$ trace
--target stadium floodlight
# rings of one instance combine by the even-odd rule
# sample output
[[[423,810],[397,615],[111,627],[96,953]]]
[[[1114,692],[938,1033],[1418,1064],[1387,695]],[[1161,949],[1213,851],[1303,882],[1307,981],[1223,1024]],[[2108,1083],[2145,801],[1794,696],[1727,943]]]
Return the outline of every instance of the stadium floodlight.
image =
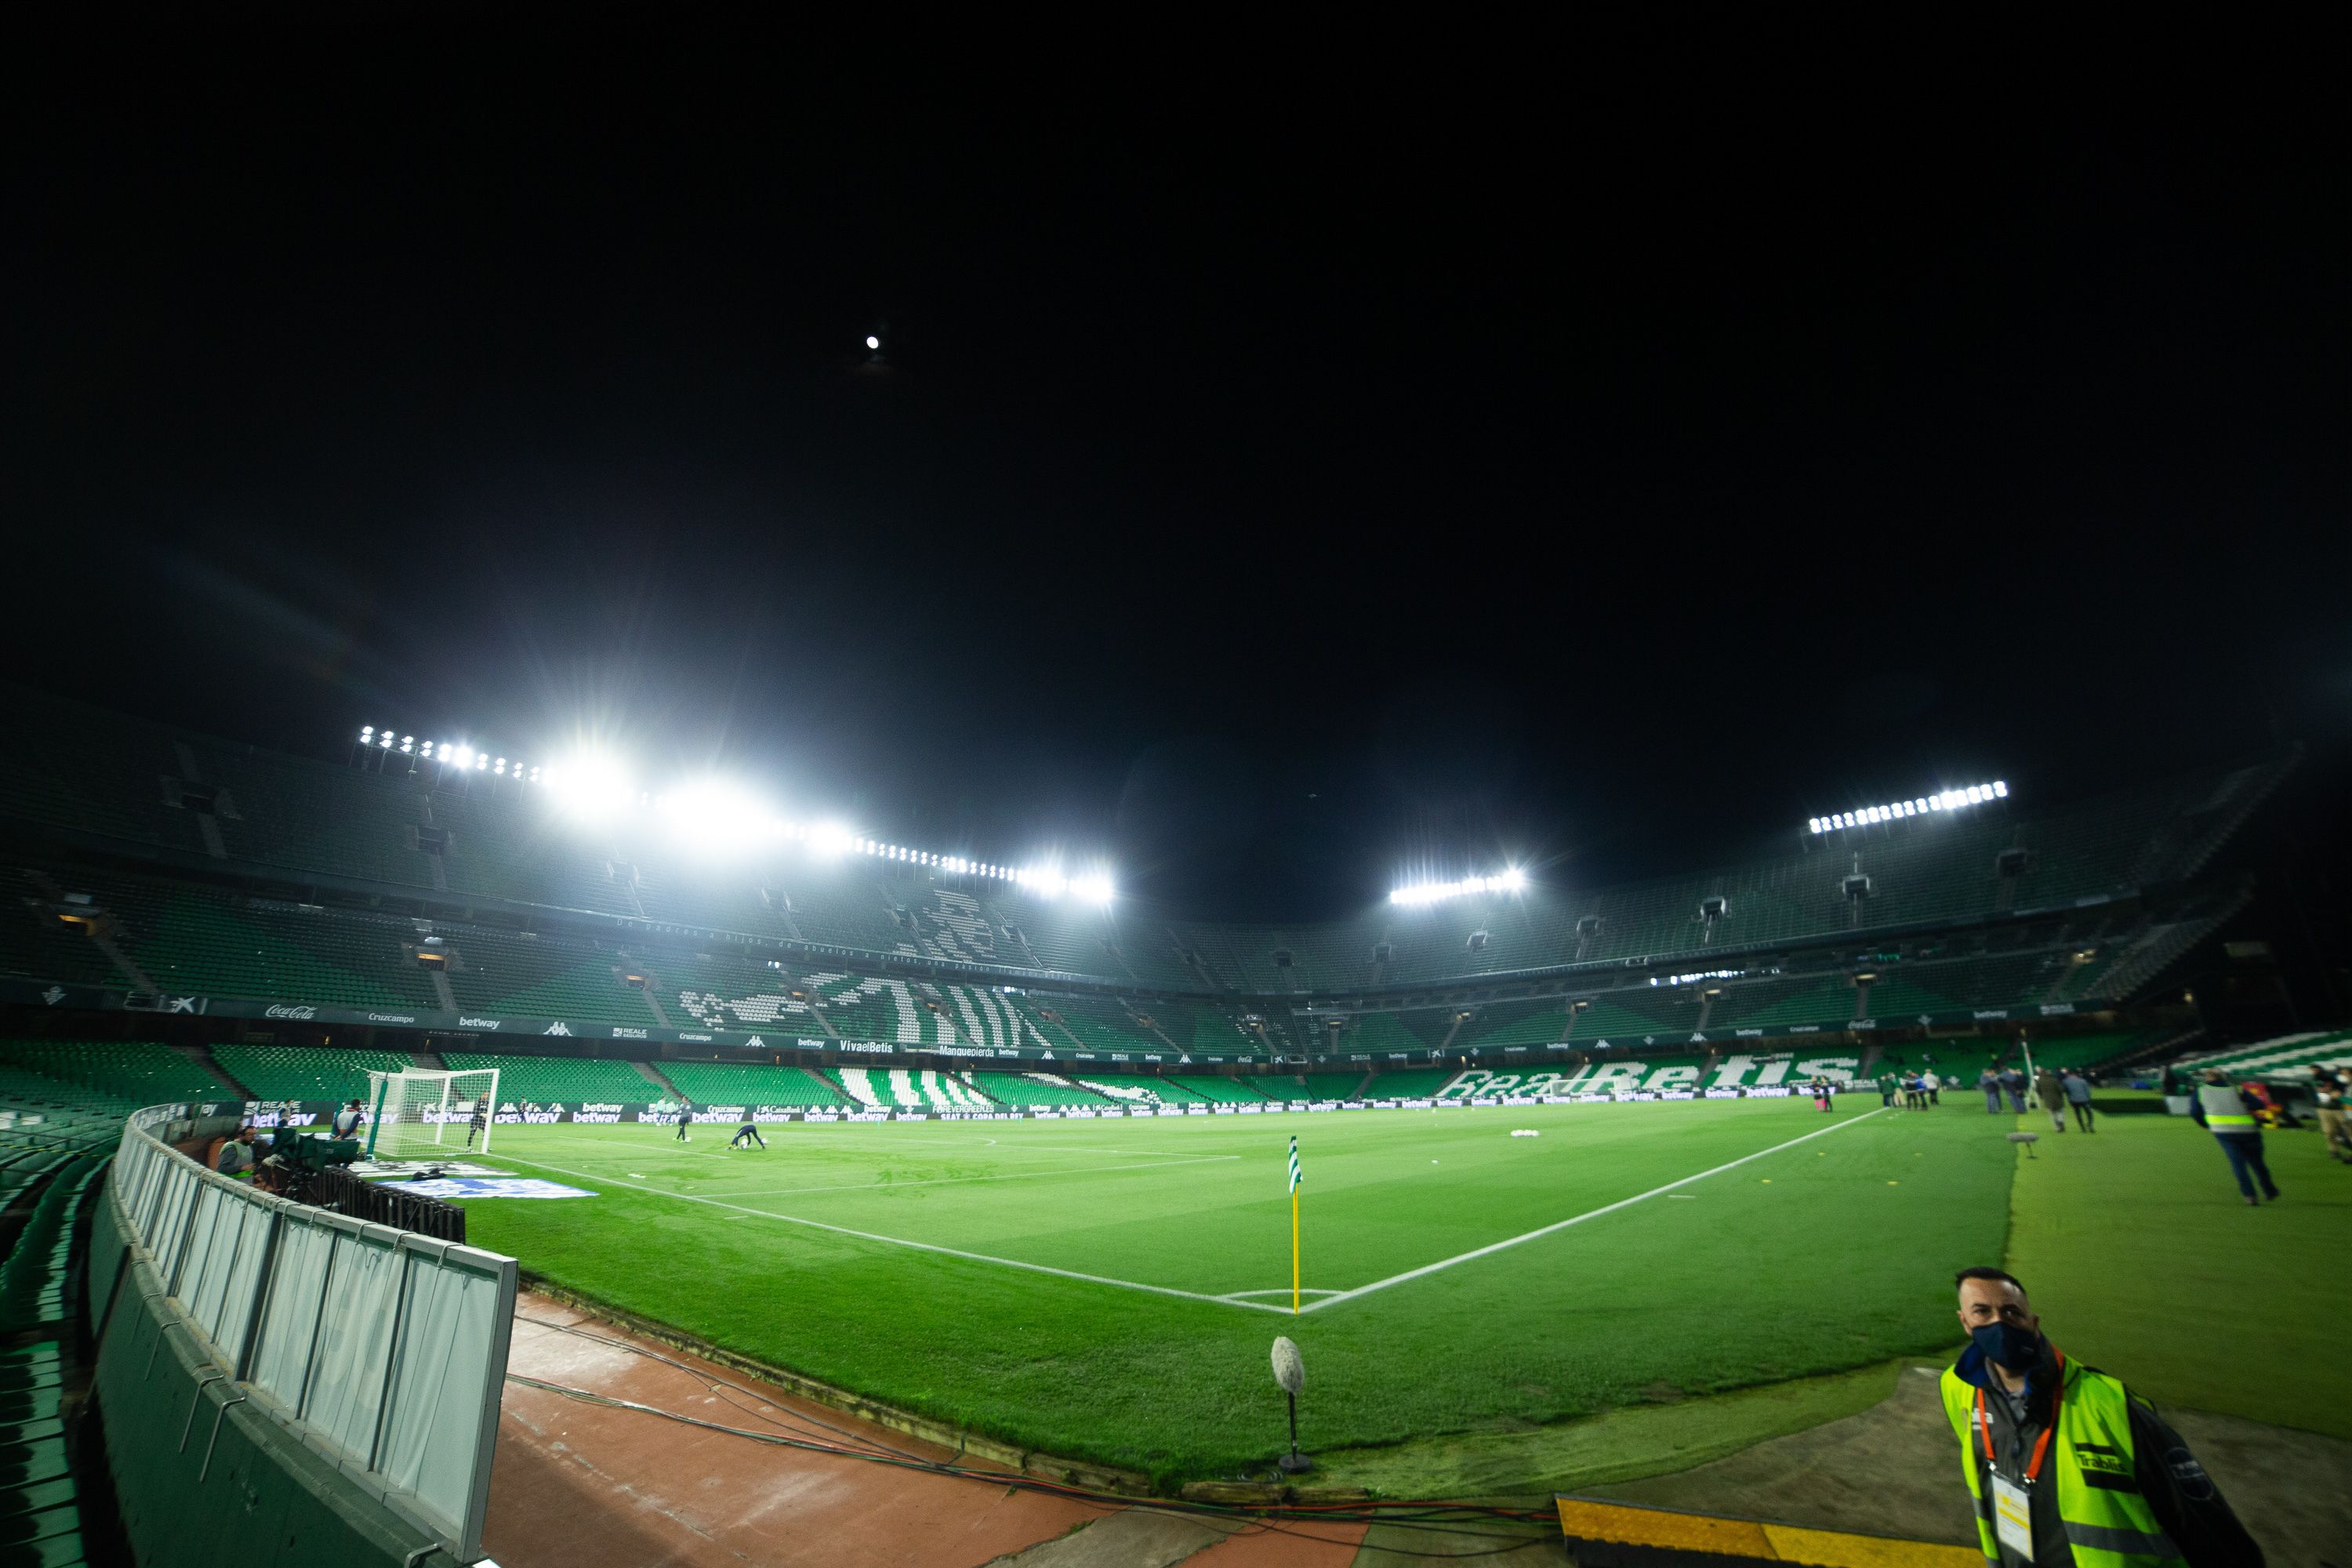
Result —
[[[694,849],[709,853],[736,851],[753,846],[770,837],[776,820],[771,808],[742,786],[724,779],[708,779],[693,782],[659,798],[656,808],[673,835]]]
[[[1016,884],[1045,899],[1058,898],[1070,885],[1057,867],[1049,864],[1042,867],[1025,868],[1013,874]]]
[[[1936,792],[1929,795],[1808,818],[1808,833],[1817,836],[1846,827],[1866,826],[1960,809],[2010,796],[2005,780]]]
[[[1519,868],[1510,868],[1499,873],[1468,877],[1455,880],[1409,884],[1391,891],[1389,901],[1406,906],[1420,906],[1473,893],[1490,892],[1518,892],[1525,889],[1528,879]]]
[[[870,351],[878,351],[880,344],[879,336],[869,334],[865,340],[866,347]]]
[[[373,725],[362,726],[360,734],[360,739],[362,743],[369,742],[375,732]]]
[[[828,822],[815,825],[809,830],[808,838],[812,847],[824,857],[836,857],[847,853],[856,842],[847,829],[840,824]]]
[[[604,819],[627,807],[635,793],[630,779],[617,761],[592,753],[548,770],[550,793],[567,814],[586,822]],[[477,767],[481,760],[477,753]]]
[[[1108,905],[1114,900],[1114,889],[1111,879],[1108,874],[1097,872],[1073,879],[1068,885],[1070,891],[1078,897],[1091,903]]]

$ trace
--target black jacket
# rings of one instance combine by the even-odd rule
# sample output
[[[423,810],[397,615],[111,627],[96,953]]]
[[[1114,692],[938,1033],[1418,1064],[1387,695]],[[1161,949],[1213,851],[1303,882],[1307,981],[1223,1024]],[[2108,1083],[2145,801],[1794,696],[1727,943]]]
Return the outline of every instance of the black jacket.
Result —
[[[2192,1568],[2263,1568],[2264,1557],[2183,1440],[2144,1398],[2129,1396],[2135,1486],[2148,1503],[2159,1525]],[[2029,1374],[2024,1422],[2014,1419],[2010,1400],[1973,1345],[1961,1355],[1953,1371],[1963,1381],[1986,1391],[1985,1410],[1990,1422],[1996,1469],[2012,1481],[2021,1479],[2033,1447],[2050,1415],[2050,1390],[2055,1385],[2059,1369],[2046,1338],[2042,1360]],[[2030,1488],[2035,1549],[2034,1568],[2062,1568],[2074,1561],[2056,1509],[2056,1489],[2045,1471],[2042,1482]],[[2004,1551],[2000,1560],[2003,1568],[2023,1562]],[[1981,1449],[1971,1449],[1976,1463],[1982,1465]]]

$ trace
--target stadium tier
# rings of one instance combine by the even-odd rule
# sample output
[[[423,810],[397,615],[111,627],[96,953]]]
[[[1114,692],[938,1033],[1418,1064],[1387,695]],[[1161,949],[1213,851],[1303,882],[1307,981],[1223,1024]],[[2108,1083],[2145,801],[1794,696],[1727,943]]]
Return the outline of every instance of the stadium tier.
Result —
[[[2223,1051],[2190,1056],[2173,1064],[2173,1070],[2189,1074],[2217,1068],[2234,1079],[2257,1079],[2308,1083],[2312,1066],[2321,1066],[2335,1071],[2352,1070],[2352,1031],[2341,1030],[2289,1035]]]
[[[702,1104],[835,1109],[851,1102],[827,1080],[805,1068],[768,1065],[688,1061],[662,1062],[662,1074],[683,1093]]]
[[[310,1047],[225,1043],[212,1048],[213,1060],[258,1100],[303,1101],[335,1100],[364,1095],[369,1071],[400,1071],[416,1065],[411,1055],[378,1050]]]
[[[2193,879],[2278,782],[2288,761],[2206,771],[2072,805],[2030,809],[2017,802],[1828,833],[1718,870],[1609,888],[1555,887],[1377,908],[1349,921],[1285,926],[1215,924],[1175,918],[1135,900],[1092,908],[907,864],[751,847],[719,868],[683,858],[645,825],[571,823],[525,786],[389,756],[358,768],[279,755],[25,694],[20,732],[39,736],[0,762],[0,817],[112,853],[196,858],[221,871],[404,890],[420,900],[579,913],[1035,975],[1063,973],[1168,993],[1339,994],[1591,964],[1647,962],[2084,908]],[[306,938],[297,910],[264,911],[182,891],[125,911],[167,973],[236,976],[243,987],[383,1005],[428,1003],[431,991],[370,944],[397,935]],[[643,1016],[597,966],[540,961],[478,937],[480,962],[446,971],[465,1008],[497,1003],[516,1015],[636,1020]],[[1115,1005],[1065,1009],[1072,1034],[1199,1046],[1184,1017],[1137,1030],[1131,1012]],[[968,1034],[1038,1028],[1033,1003],[993,1016],[972,998],[922,994],[911,1027],[938,1002]],[[94,965],[44,963],[21,931],[0,944],[13,963],[89,983]],[[904,1016],[874,1019],[877,1037],[908,1042]],[[160,790],[107,790],[93,780],[162,780]],[[1541,1035],[1533,1016],[1492,1022]]]
[[[1265,1104],[1267,1097],[1257,1092],[1248,1080],[1202,1075],[1171,1075],[1163,1081],[1210,1102],[1227,1104]]]
[[[1432,1099],[1457,1075],[1451,1069],[1408,1069],[1377,1074],[1364,1090],[1365,1097],[1373,1100]]]
[[[1066,1106],[1102,1107],[1109,1099],[1051,1073],[977,1072],[971,1075],[971,1083],[992,1101],[1007,1107],[1060,1108]]]
[[[23,1039],[0,1041],[0,1064],[108,1096],[125,1109],[178,1100],[222,1100],[235,1098],[229,1088],[203,1067],[163,1044],[141,1042],[87,1042]]]
[[[1303,1103],[1316,1103],[1352,1100],[1368,1075],[1361,1072],[1334,1072],[1288,1076],[1265,1076],[1251,1079],[1251,1086],[1266,1100]]]
[[[495,1068],[499,1073],[498,1093],[500,1102],[646,1104],[663,1097],[660,1088],[628,1062],[577,1057],[505,1055],[449,1051],[441,1054],[448,1069],[457,1072]]]
[[[926,1071],[845,1067],[825,1069],[824,1077],[850,1104],[866,1109],[898,1109],[937,1110],[982,1110],[994,1109],[993,1100],[961,1074]]]
[[[1129,1106],[1179,1106],[1202,1103],[1202,1098],[1168,1080],[1142,1077],[1071,1076],[1070,1080],[1075,1086],[1093,1093],[1115,1104]]]

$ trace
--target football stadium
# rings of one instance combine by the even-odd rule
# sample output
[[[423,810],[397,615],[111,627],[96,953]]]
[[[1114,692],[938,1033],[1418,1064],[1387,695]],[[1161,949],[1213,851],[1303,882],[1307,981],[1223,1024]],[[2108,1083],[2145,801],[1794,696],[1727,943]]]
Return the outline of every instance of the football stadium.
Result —
[[[2176,968],[2245,903],[2232,848],[2296,766],[2291,752],[2040,806],[1991,779],[1808,820],[1746,860],[1670,879],[1585,889],[1500,866],[1318,925],[1221,924],[1152,909],[1094,868],[999,865],[683,798],[366,724],[342,761],[299,758],[18,692],[29,735],[0,758],[11,891],[0,946],[19,1490],[41,1562],[109,1538],[168,1557],[149,1531],[260,1511],[362,1561],[539,1560],[530,1543],[580,1509],[611,1510],[614,1561],[660,1556],[630,1510],[536,1473],[563,1422],[637,1428],[595,1462],[658,1471],[673,1423],[755,1470],[779,1442],[995,1486],[1087,1521],[1139,1508],[1196,1545],[1259,1538],[1326,1552],[1559,1550],[1555,1494],[1771,1519],[1775,1489],[1866,1492],[1867,1446],[1758,1458],[1847,1424],[1885,1423],[1953,1337],[1948,1284],[1958,1259],[2011,1263],[2080,1353],[2227,1434],[2210,1461],[2257,1531],[2300,1542],[2290,1474],[2342,1464],[2352,1432],[2338,1342],[2347,1195],[2316,1135],[2273,1137],[2281,1205],[2252,1252],[2207,1134],[2166,1100],[2204,1062],[2306,1110],[2313,1067],[2352,1067],[2352,1031],[2218,1046],[2174,985]],[[2095,1083],[2084,1137],[2000,1086],[2011,1068]],[[1843,1505],[1863,1540],[1950,1526],[1957,1498]],[[1069,1527],[1058,1513],[1013,1521],[977,1562]],[[1267,1372],[1277,1333],[1307,1369],[1295,1405]],[[2251,1385],[2236,1373],[2249,1347],[2299,1373]],[[2227,1298],[2231,1338],[2179,1331]]]
[[[2119,20],[1937,27],[1932,45],[1802,11],[1318,16],[1292,48],[1276,16],[881,13],[852,48],[804,8],[239,5],[13,14],[0,611],[0,1568],[2352,1568],[2352,633],[2343,571],[2352,533],[2352,211],[2336,37]]]

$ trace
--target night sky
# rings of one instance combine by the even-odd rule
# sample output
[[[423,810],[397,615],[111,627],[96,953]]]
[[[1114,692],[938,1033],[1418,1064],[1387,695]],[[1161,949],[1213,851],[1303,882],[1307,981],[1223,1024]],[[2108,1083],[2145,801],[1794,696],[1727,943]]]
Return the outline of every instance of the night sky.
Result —
[[[2252,114],[2175,75],[2053,111],[2027,87],[1932,96],[1769,78],[1741,98],[1570,81],[1327,85],[1309,70],[1168,89],[1092,70],[1084,94],[845,70],[805,86],[732,42],[478,38],[433,12],[298,39],[274,22],[65,51],[19,108],[6,163],[5,511],[13,530],[12,679],[239,739],[336,758],[362,721],[552,760],[586,734],[636,760],[653,784],[713,768],[766,782],[781,804],[948,853],[1108,852],[1127,885],[1218,914],[1329,914],[1384,890],[1402,867],[1612,878],[1685,868],[1831,811],[1998,775],[2027,804],[2302,739],[2330,759],[2352,730],[2352,618],[2347,594],[2347,172],[2341,108],[2283,90]]]

